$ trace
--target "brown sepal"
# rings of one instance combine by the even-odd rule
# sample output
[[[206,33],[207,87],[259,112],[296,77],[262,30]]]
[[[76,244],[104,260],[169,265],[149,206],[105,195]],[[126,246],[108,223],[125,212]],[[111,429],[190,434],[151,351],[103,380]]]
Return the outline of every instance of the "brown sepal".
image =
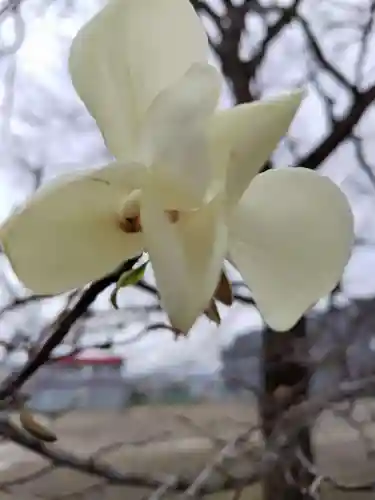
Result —
[[[221,318],[215,302],[213,299],[212,299],[209,305],[204,312],[205,316],[218,325],[222,324],[221,323]]]
[[[214,294],[214,298],[224,304],[224,305],[231,306],[233,302],[233,297],[232,288],[231,284],[226,275],[224,270],[222,270],[218,284]]]

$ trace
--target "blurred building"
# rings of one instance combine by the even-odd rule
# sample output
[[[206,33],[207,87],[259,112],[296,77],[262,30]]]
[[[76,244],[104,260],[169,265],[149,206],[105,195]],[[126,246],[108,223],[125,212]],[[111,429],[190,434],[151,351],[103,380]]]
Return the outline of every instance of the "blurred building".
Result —
[[[118,409],[126,405],[128,397],[128,390],[122,374],[124,367],[124,361],[121,357],[106,355],[77,356],[63,356],[57,361],[43,366],[28,383],[25,389],[31,396],[30,405],[33,409],[50,412],[73,408],[88,409]]]
[[[332,307],[324,313],[311,313],[308,318],[307,327],[307,337],[306,341],[311,358],[311,390],[318,392],[325,390],[330,386],[335,387],[341,380],[373,375],[375,363],[375,299],[352,300],[348,305],[337,307]],[[260,389],[262,384],[261,378],[262,330],[252,330],[239,335],[221,352],[222,368],[221,374],[225,385],[229,391],[241,395],[252,387]]]

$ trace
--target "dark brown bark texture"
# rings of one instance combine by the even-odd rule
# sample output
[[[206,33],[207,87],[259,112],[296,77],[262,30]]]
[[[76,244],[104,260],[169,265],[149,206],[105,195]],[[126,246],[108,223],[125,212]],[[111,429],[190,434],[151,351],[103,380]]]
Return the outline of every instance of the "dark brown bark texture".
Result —
[[[306,339],[306,319],[302,318],[291,331],[280,333],[266,327],[263,336],[262,356],[263,360],[262,372],[263,378],[263,396],[260,401],[260,408],[263,432],[265,439],[271,436],[284,411],[292,406],[301,402],[308,397],[310,375],[308,367],[293,360],[295,341]],[[313,478],[292,451],[290,462],[281,464],[273,469],[264,479],[264,500],[270,500],[276,498],[276,492],[278,500],[312,500],[311,496],[306,492]],[[313,457],[309,427],[305,427],[300,430],[297,442],[301,453],[312,463]]]

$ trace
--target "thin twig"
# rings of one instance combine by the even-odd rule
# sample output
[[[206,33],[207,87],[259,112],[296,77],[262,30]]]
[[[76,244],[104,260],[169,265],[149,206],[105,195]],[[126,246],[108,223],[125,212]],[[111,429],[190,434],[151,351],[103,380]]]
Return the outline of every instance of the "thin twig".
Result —
[[[61,343],[73,325],[87,310],[96,299],[99,294],[109,286],[117,281],[123,272],[130,270],[139,259],[139,256],[124,263],[116,270],[104,277],[94,282],[84,290],[74,306],[63,315],[51,334],[42,347],[38,351],[22,368],[19,372],[12,374],[5,379],[0,386],[0,401],[12,397],[23,385],[38,369],[42,365],[48,360],[53,349]]]

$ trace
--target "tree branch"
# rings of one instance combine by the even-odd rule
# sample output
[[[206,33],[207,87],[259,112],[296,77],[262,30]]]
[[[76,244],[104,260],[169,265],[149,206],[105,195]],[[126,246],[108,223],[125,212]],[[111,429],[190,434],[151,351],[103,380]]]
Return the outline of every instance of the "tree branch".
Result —
[[[335,402],[340,402],[346,398],[358,397],[375,387],[375,376],[344,382],[326,393],[314,397],[290,408],[283,414],[269,440],[268,445],[258,462],[254,464],[250,471],[240,475],[222,474],[222,479],[210,481],[213,471],[220,471],[226,459],[236,457],[233,453],[238,451],[240,458],[246,451],[246,446],[247,439],[254,428],[250,428],[227,443],[199,474],[196,478],[180,477],[168,475],[164,476],[155,476],[130,472],[121,472],[110,465],[98,462],[95,455],[88,457],[83,457],[66,451],[56,446],[46,444],[21,430],[6,417],[0,417],[0,434],[23,447],[49,460],[56,466],[69,468],[100,477],[112,484],[153,489],[157,488],[161,489],[168,484],[170,490],[185,492],[184,499],[191,499],[200,495],[241,488],[251,485],[260,480],[263,475],[274,467],[281,461],[287,461],[290,457],[290,453],[301,428],[315,419],[322,411]],[[370,482],[365,485],[356,486],[368,489]]]
[[[44,299],[54,297],[50,295],[32,295],[30,296],[24,297],[20,297],[16,298],[11,302],[7,304],[0,309],[0,317],[6,313],[14,310],[29,304],[31,303],[38,302]]]
[[[335,126],[331,132],[313,151],[309,153],[299,162],[298,166],[310,169],[315,169],[343,142],[352,134],[355,127],[375,98],[375,85],[367,90],[358,94],[354,100],[349,110],[341,120],[337,120]]]
[[[0,400],[14,397],[15,394],[23,385],[37,370],[42,365],[48,360],[53,349],[61,343],[75,322],[84,314],[100,293],[112,284],[116,283],[122,273],[131,269],[138,260],[139,256],[126,262],[113,272],[89,285],[72,308],[67,310],[62,316],[49,337],[41,348],[21,369],[18,373],[14,373],[7,377],[0,385]]]
[[[340,82],[343,87],[355,96],[359,93],[357,87],[349,82],[345,77],[326,57],[316,38],[311,29],[309,24],[302,15],[298,14],[297,13],[296,17],[302,26],[305,34],[308,40],[310,48],[316,59],[319,63],[322,69],[326,71],[339,82]]]
[[[246,74],[249,81],[254,78],[257,71],[265,56],[269,46],[281,32],[285,26],[286,26],[297,16],[298,8],[301,3],[301,0],[296,0],[287,8],[283,9],[282,14],[278,20],[272,25],[268,27],[267,33],[258,52],[245,64]]]

